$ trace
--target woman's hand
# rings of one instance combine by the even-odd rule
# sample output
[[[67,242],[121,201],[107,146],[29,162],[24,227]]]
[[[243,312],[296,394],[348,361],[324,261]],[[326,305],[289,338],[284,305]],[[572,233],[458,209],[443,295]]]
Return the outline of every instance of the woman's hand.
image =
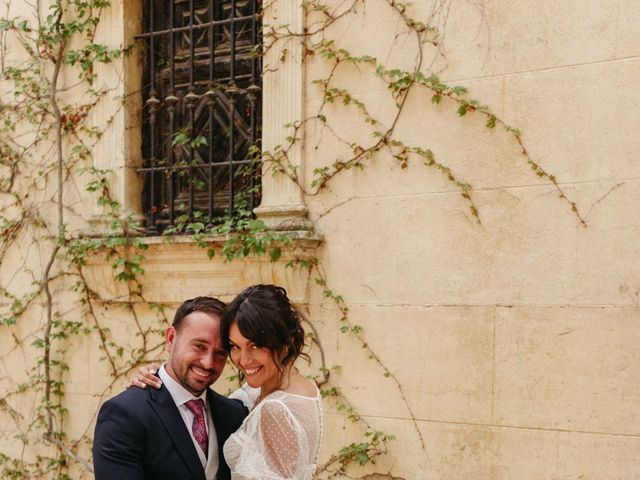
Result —
[[[129,388],[135,386],[141,388],[146,388],[147,385],[153,388],[158,389],[161,387],[162,383],[160,379],[155,375],[157,373],[159,366],[156,364],[152,364],[147,367],[140,367],[137,375],[125,388]]]

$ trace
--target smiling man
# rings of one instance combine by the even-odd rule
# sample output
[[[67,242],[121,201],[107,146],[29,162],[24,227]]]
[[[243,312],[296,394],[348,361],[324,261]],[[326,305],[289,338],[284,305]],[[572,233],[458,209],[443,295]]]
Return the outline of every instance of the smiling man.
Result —
[[[224,367],[227,354],[221,342],[220,329],[220,317],[225,306],[223,302],[210,297],[197,297],[183,303],[177,310],[172,324],[167,330],[165,336],[169,354],[167,361],[157,373],[163,383],[159,390],[131,388],[106,402],[100,409],[96,425],[93,448],[95,474],[96,480],[186,480],[226,480],[230,478],[229,469],[222,454],[222,447],[228,436],[238,428],[247,414],[246,408],[238,401],[225,398],[208,387],[218,379]]]

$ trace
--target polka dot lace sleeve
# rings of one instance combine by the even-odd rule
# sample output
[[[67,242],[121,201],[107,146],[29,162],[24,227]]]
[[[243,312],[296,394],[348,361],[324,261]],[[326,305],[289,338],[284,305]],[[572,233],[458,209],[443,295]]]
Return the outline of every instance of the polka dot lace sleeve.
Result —
[[[307,397],[281,392],[274,392],[257,405],[247,418],[239,430],[229,438],[224,447],[225,458],[231,469],[232,480],[310,480],[315,470],[322,432],[322,408],[320,396]]]

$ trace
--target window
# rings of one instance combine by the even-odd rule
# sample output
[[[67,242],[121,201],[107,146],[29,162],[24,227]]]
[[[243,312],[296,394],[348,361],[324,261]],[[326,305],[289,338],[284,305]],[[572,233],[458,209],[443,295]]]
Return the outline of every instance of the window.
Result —
[[[144,33],[136,37],[145,44],[143,76],[143,165],[139,170],[143,176],[143,207],[149,233],[159,233],[171,226],[183,215],[192,218],[196,216],[209,223],[243,205],[253,209],[259,201],[260,187],[258,156],[261,119],[261,80],[259,0],[145,0],[144,5]]]

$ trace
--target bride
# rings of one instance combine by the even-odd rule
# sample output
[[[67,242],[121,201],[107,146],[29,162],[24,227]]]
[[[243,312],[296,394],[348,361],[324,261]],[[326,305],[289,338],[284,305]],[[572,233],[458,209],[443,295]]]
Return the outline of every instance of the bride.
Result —
[[[256,285],[246,289],[233,300],[224,311],[221,328],[222,341],[233,362],[240,369],[247,383],[230,396],[243,401],[251,410],[241,426],[224,444],[224,457],[230,468],[232,480],[311,480],[314,474],[322,435],[322,404],[320,394],[315,384],[300,373],[294,364],[298,357],[303,356],[304,334],[297,312],[290,302],[283,288],[272,285]],[[140,385],[140,381],[157,388],[158,380],[149,370],[141,369],[142,376],[133,384]]]

